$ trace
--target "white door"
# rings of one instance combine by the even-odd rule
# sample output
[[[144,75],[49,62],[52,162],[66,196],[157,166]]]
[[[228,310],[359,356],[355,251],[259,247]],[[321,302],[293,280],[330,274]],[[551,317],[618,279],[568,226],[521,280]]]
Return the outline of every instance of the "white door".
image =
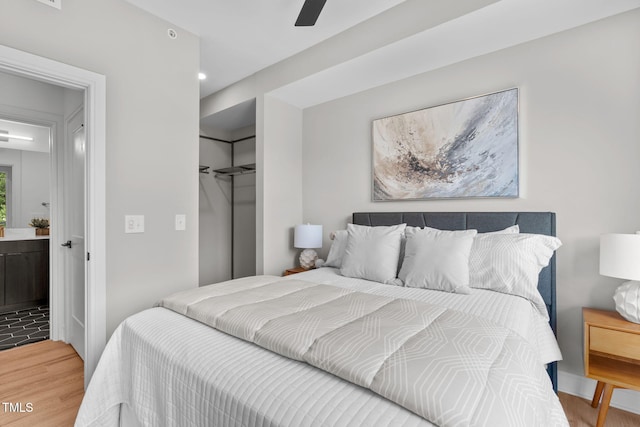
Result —
[[[69,342],[84,361],[85,354],[85,324],[86,320],[85,311],[86,256],[85,241],[85,161],[86,145],[84,121],[84,109],[79,109],[67,123],[67,140],[65,145],[64,178],[64,211],[65,233],[63,237],[65,258],[66,311],[65,315]]]

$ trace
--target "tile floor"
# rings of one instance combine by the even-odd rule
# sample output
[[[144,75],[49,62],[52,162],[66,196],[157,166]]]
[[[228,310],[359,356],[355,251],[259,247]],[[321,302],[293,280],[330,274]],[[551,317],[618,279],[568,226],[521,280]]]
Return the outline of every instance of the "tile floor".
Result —
[[[20,345],[38,342],[49,338],[49,306],[41,306],[10,312],[0,313],[0,351],[16,347]]]

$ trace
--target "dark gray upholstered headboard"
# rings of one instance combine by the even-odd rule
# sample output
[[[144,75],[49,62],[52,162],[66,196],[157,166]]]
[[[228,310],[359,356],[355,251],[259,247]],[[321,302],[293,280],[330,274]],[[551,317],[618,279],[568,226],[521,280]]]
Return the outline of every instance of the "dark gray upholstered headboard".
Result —
[[[453,230],[476,229],[480,233],[500,230],[513,225],[518,225],[521,233],[528,233],[555,236],[556,230],[555,213],[547,212],[374,212],[368,213],[353,213],[352,222],[359,225],[378,226],[400,224],[405,223],[410,226],[424,227],[426,226],[446,230]],[[542,270],[539,277],[538,289],[546,304],[550,319],[549,323],[556,334],[556,258],[554,254],[549,265]],[[555,390],[557,393],[557,364],[554,362],[547,367]]]

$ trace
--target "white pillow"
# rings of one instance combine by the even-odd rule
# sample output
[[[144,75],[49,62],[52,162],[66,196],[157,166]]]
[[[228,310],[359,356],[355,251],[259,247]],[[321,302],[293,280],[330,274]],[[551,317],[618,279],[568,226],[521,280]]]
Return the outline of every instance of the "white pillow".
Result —
[[[339,230],[334,232],[333,231],[334,236],[327,258],[323,266],[328,267],[341,268],[343,258],[344,258],[348,234],[346,230]],[[398,275],[404,258],[405,242],[406,241],[405,234],[411,229],[420,230],[423,228],[417,227],[407,226],[402,237],[398,268]],[[514,233],[519,233],[519,229],[518,225],[514,225],[503,230],[487,233],[482,233],[485,234]],[[425,227],[425,229],[435,231],[442,231],[437,229],[429,227]]]
[[[398,271],[398,275],[403,263],[405,252],[406,239],[406,235],[416,230],[445,231],[430,227],[425,227],[423,228],[411,226],[407,226],[401,242],[401,246],[399,262]],[[480,234],[500,234],[519,233],[519,225],[513,225],[502,230],[494,231],[495,232],[479,233]]]
[[[548,316],[545,303],[537,288],[540,270],[548,265],[554,253],[562,244],[559,238],[543,235],[521,233],[523,234],[482,234],[475,237],[470,256],[470,286],[474,288],[488,289],[504,293],[516,295],[529,299],[546,318]]]
[[[396,278],[400,249],[401,237],[407,224],[390,226],[372,227],[348,224],[347,229],[348,238],[340,272],[343,276],[370,280],[383,283],[390,283]]]
[[[327,259],[323,266],[330,267],[341,268],[345,252],[348,234],[346,230],[338,230],[333,233],[334,236],[331,245]]]
[[[406,242],[404,260],[398,277],[402,280],[407,287],[422,288],[466,294],[470,293],[469,282],[469,257],[474,238],[477,233],[476,230],[445,231],[429,228],[421,229],[412,227],[406,231]]]

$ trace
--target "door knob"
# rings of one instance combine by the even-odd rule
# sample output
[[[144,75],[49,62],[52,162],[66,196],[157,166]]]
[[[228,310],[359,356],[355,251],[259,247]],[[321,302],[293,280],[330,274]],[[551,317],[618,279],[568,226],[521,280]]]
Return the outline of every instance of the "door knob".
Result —
[[[61,244],[61,246],[70,248],[72,247],[72,243],[69,239],[66,243]]]

